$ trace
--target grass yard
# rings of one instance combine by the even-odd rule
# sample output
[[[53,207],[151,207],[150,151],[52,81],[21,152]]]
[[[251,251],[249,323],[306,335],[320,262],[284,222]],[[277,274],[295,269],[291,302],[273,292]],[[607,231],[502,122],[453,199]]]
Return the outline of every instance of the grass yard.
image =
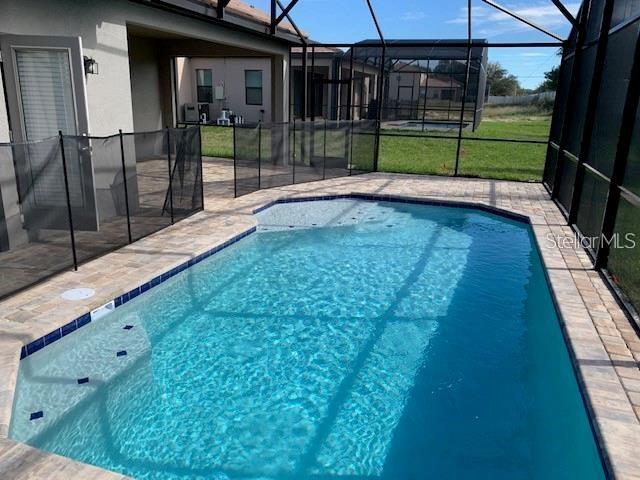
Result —
[[[233,158],[233,128],[217,126],[201,126],[202,154],[205,156],[229,158]]]
[[[493,141],[467,140],[471,138],[487,138],[533,140],[547,141],[550,124],[550,115],[523,115],[521,110],[517,114],[503,107],[494,112],[486,112],[477,132],[464,131],[458,170],[460,175],[477,177],[527,181],[541,181],[545,161],[546,145]],[[416,138],[385,136],[381,138],[379,170],[389,172],[448,175],[454,172],[457,144],[456,135],[452,135],[452,139]],[[405,131],[409,134],[421,136],[421,132]],[[396,131],[396,135],[403,133]]]
[[[480,126],[476,132],[464,131],[458,170],[460,175],[487,178],[529,181],[541,181],[547,145],[478,140],[470,138],[491,138],[547,141],[550,124],[550,110],[536,106],[486,106]],[[457,143],[457,131],[453,130],[445,133],[450,139],[402,137],[401,134],[422,135],[421,131],[409,130],[384,130],[388,135],[381,136],[379,170],[388,172],[448,175],[454,172]],[[233,129],[228,127],[204,126],[200,128],[202,133],[202,153],[206,156],[233,158]],[[342,131],[327,131],[327,156],[344,156],[344,144]],[[263,158],[268,158],[271,144],[269,129],[263,129]],[[315,134],[315,151],[322,147],[323,133],[318,130]],[[354,158],[355,168],[365,168],[368,159]],[[303,135],[298,134],[296,140],[297,151]],[[370,138],[364,137],[355,141],[368,143]],[[368,152],[369,147],[354,150]],[[423,132],[427,134],[442,134],[442,132]]]

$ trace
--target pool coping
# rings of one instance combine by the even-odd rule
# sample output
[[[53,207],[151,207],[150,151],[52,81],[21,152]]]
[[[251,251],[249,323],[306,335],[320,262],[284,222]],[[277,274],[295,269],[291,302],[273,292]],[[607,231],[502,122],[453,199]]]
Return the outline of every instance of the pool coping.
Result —
[[[640,437],[640,429],[631,404],[621,410],[618,404],[612,413],[608,399],[614,397],[619,400],[621,394],[628,398],[599,336],[589,317],[586,306],[570,276],[567,282],[567,272],[553,266],[558,260],[559,248],[540,248],[549,230],[548,225],[535,222],[532,216],[508,209],[473,201],[444,200],[427,196],[412,196],[389,194],[373,194],[365,192],[354,192],[342,194],[306,195],[302,192],[293,195],[273,190],[279,196],[265,200],[250,212],[254,215],[276,204],[347,198],[372,201],[385,201],[473,209],[502,216],[528,224],[531,228],[551,291],[563,334],[598,447],[608,476],[618,478],[632,478],[640,475],[640,462],[633,451],[633,446]],[[256,231],[255,218],[253,226],[157,276],[112,300],[115,307],[122,305],[187,269],[244,238]],[[24,345],[20,353],[22,359],[91,322],[91,312],[87,312],[68,323],[45,335]],[[587,358],[595,356],[603,365],[589,365],[580,361],[585,354]],[[629,413],[634,414],[635,424],[629,429]],[[7,439],[8,432],[0,431],[0,440]],[[70,462],[79,463],[71,458],[60,457]],[[19,444],[26,448],[38,450],[23,444]],[[0,425],[6,419],[0,418]]]

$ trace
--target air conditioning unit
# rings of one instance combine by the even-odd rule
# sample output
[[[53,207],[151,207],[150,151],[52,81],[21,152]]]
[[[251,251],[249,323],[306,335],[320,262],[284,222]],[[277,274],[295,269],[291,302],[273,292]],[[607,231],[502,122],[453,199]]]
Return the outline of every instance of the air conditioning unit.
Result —
[[[184,122],[192,122],[197,123],[199,120],[199,115],[198,110],[195,104],[183,104],[184,113]]]

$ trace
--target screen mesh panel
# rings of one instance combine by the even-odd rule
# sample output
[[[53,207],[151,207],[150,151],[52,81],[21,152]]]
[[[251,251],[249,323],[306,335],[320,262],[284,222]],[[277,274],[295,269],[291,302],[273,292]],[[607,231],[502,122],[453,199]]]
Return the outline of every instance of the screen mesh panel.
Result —
[[[80,160],[83,166],[83,177],[69,176],[70,190],[76,189],[84,192],[86,200],[84,208],[74,208],[72,212],[76,248],[78,261],[84,261],[127,244],[128,238],[126,204],[119,135],[106,138],[76,137],[64,137],[65,156]]]
[[[547,148],[545,144],[536,144],[526,143],[462,140],[459,162],[459,174],[473,177],[539,181],[542,177],[545,163],[545,153]]]
[[[626,170],[623,183],[624,187],[640,197],[640,108],[637,108],[632,137],[630,144],[627,160]]]
[[[558,199],[567,212],[570,210],[574,183],[576,175],[577,165],[576,161],[564,155],[560,155],[559,160],[560,160],[558,166],[561,170],[560,184],[558,192]]]
[[[630,81],[631,69],[640,22],[636,22],[613,34],[609,37],[605,59],[602,83],[596,107],[594,128],[592,134],[591,146],[587,161],[592,166],[607,176],[611,176],[617,145],[617,140],[621,126],[622,115],[626,99],[627,89]]]
[[[237,125],[234,130],[234,143],[235,147],[234,160],[234,172],[236,196],[242,195],[256,191],[260,188],[260,182],[259,159],[260,151],[259,125]]]
[[[554,185],[555,179],[556,170],[558,165],[558,149],[550,144],[547,150],[547,154],[546,161],[544,167],[543,181],[547,186],[548,188],[552,189]]]
[[[611,248],[608,264],[608,269],[616,283],[628,296],[636,308],[640,307],[640,205],[632,203],[623,196],[620,201],[616,217],[613,242],[617,242],[615,248]]]
[[[551,140],[570,151],[583,162],[576,171],[578,163],[566,156],[558,156],[551,144],[548,150],[544,178],[546,185],[554,187],[552,195],[564,208],[568,218],[583,236],[586,247],[590,248],[598,267],[608,269],[614,282],[625,292],[637,309],[640,305],[640,224],[640,113],[638,109],[639,93],[635,85],[640,65],[636,64],[640,45],[640,3],[636,0],[616,0],[612,2],[612,13],[610,19],[606,13],[606,0],[594,0],[582,5],[590,11],[581,10],[578,26],[572,30],[567,48],[570,53],[579,45],[579,32],[583,27],[586,32],[584,40],[586,47],[575,52],[581,62],[580,73],[570,82],[565,79],[566,72],[575,67],[578,61],[570,54],[566,55],[561,65],[560,84],[551,130]],[[588,151],[577,152],[578,135],[584,128],[588,141],[581,143]],[[595,108],[589,112],[585,107],[588,102],[585,91],[595,94]],[[553,185],[558,170],[558,184]],[[565,115],[560,114],[563,108],[567,109]],[[587,71],[592,64],[594,72]],[[571,205],[574,195],[578,199]]]
[[[604,180],[593,172],[586,170],[583,179],[583,183],[578,208],[578,214],[576,223],[581,233],[586,237],[594,239],[590,244],[595,252],[600,244],[600,235],[602,231],[602,224],[604,211],[608,194],[609,187],[608,182]]]
[[[38,179],[38,171],[34,172],[29,165],[33,163],[39,165],[46,164],[49,170],[62,171],[62,162],[59,138],[53,138],[38,142],[21,144],[0,144],[0,207],[0,296],[5,296],[15,291],[28,286],[55,273],[73,267],[73,258],[67,206],[64,190],[64,176],[59,177],[62,183],[62,200],[56,197],[42,196],[36,194]],[[19,173],[14,170],[16,166],[22,169]],[[32,162],[26,161],[33,156]]]
[[[568,125],[565,133],[564,148],[579,158],[583,133],[585,116],[587,108],[596,55],[597,47],[593,45],[582,51],[582,57],[578,67],[576,83],[572,93],[574,101],[570,102],[571,108],[571,116],[573,120]]]
[[[202,190],[202,157],[200,153],[200,132],[196,127],[187,129],[170,129],[172,169],[171,167],[171,197],[173,208],[174,221],[184,218],[204,208]]]
[[[142,133],[128,133],[109,137],[67,136],[20,144],[0,144],[0,296],[5,296],[51,275],[74,266],[74,250],[79,263],[130,243],[129,224],[133,241],[161,229],[182,218],[203,209],[200,140],[198,127]]]
[[[573,56],[567,58],[561,63],[557,91],[549,139],[559,145],[561,137],[568,98],[569,94],[571,77],[572,73],[574,58]]]
[[[260,189],[346,176],[373,171],[375,166],[376,144],[376,120],[318,120],[285,124],[235,125],[235,178],[236,196],[240,196]]]

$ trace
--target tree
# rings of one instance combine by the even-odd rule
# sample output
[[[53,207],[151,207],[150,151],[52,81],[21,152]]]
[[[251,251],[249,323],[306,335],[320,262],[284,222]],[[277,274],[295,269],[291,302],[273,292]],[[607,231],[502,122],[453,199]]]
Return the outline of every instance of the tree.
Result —
[[[554,66],[552,69],[544,73],[545,80],[534,90],[537,92],[556,91],[559,82],[560,70],[560,66]]]
[[[487,62],[487,90],[490,95],[499,96],[517,95],[522,90],[518,79],[513,75],[508,73],[508,71],[497,62]]]

